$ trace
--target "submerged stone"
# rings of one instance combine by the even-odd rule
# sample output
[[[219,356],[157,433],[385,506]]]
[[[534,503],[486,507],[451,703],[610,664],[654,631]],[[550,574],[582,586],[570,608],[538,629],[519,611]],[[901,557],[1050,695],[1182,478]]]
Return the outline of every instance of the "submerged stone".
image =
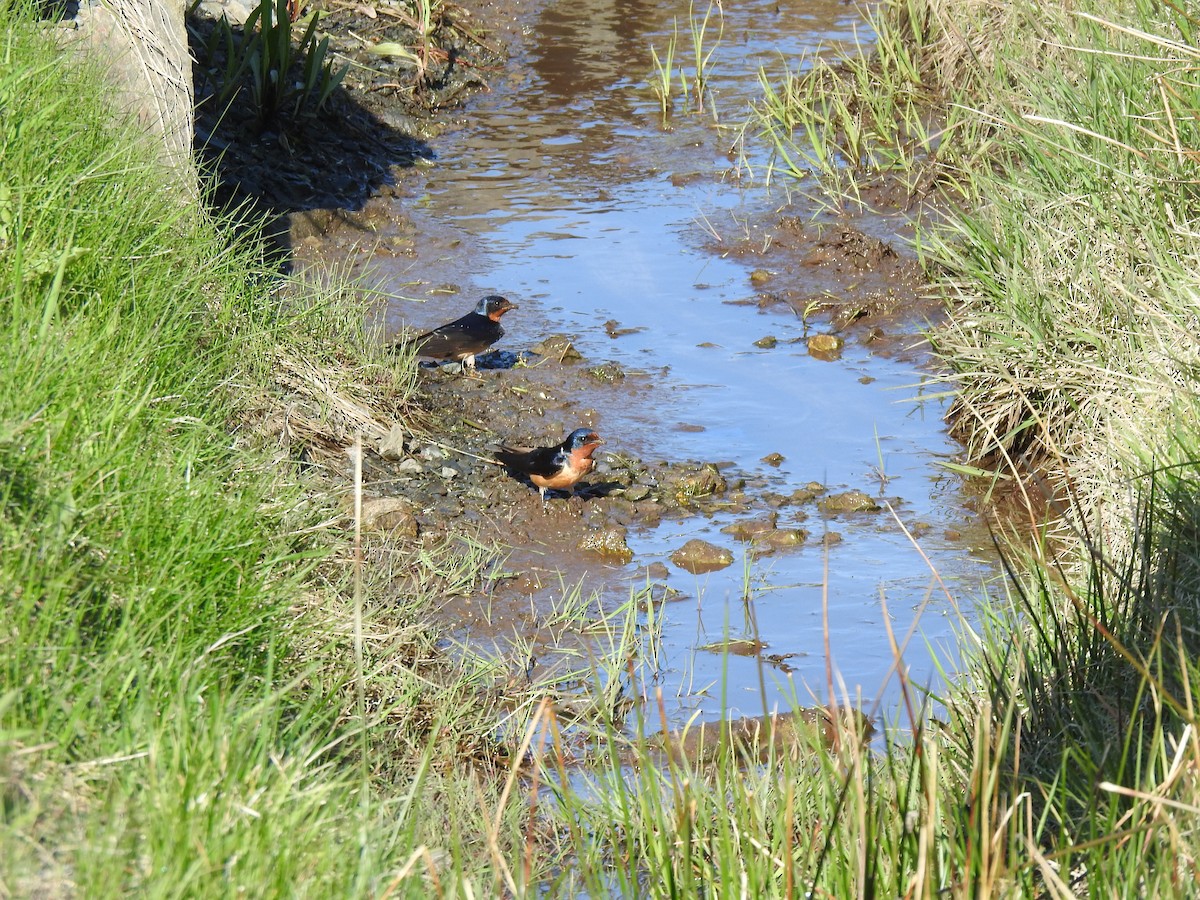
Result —
[[[672,731],[655,739],[659,747],[677,760],[686,760],[696,764],[714,763],[729,753],[745,761],[765,763],[774,755],[797,759],[815,752],[821,747],[845,742],[852,747],[860,747],[873,736],[874,727],[869,718],[859,711],[847,708],[823,708],[817,707],[764,717],[755,717],[694,724],[680,731]]]
[[[776,529],[777,515],[772,512],[758,518],[736,522],[722,528],[721,531],[732,536],[737,540],[745,542],[750,541],[761,535],[764,535]]]
[[[672,553],[670,558],[675,565],[694,574],[716,571],[727,567],[733,563],[734,557],[730,550],[697,538],[690,540]]]
[[[781,550],[791,549],[802,545],[808,539],[808,533],[805,529],[793,528],[773,529],[755,539],[763,541],[773,548]]]
[[[857,489],[830,495],[819,500],[818,505],[823,512],[828,513],[870,511],[877,511],[881,508],[876,501],[863,491]]]
[[[818,334],[808,337],[807,346],[810,356],[827,361],[839,359],[844,345],[844,340],[837,335],[825,334]]]

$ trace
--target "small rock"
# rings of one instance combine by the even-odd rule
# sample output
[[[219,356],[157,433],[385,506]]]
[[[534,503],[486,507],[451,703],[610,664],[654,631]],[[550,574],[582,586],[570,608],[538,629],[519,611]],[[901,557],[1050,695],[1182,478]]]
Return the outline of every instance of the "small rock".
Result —
[[[440,469],[439,475],[444,479],[449,480],[457,477],[459,474],[458,470],[450,466],[445,466]]]
[[[446,452],[439,447],[431,444],[424,447],[420,450],[418,455],[427,461],[434,462],[447,458]]]
[[[714,464],[705,464],[700,470],[682,474],[674,483],[674,489],[677,496],[681,499],[702,497],[723,494],[727,489],[727,482]]]
[[[636,333],[645,330],[641,328],[621,327],[620,322],[614,319],[610,319],[604,323],[604,327],[607,334],[610,338],[614,338]]]
[[[824,546],[829,547],[837,544],[843,542],[843,536],[838,532],[827,532],[823,538],[823,542]]]
[[[424,467],[416,459],[410,458],[401,462],[397,468],[397,473],[402,476],[409,477],[419,475],[424,473]]]
[[[623,494],[624,498],[632,502],[638,502],[647,499],[651,493],[651,489],[645,485],[635,484],[624,489]]]
[[[557,359],[561,362],[568,362],[580,360],[582,356],[575,347],[570,338],[565,335],[557,334],[548,337],[531,348],[533,352],[544,357]]]
[[[590,532],[581,539],[577,545],[579,549],[596,553],[604,557],[615,558],[627,563],[633,556],[632,550],[627,545],[627,533],[625,528],[620,526],[612,526]]]
[[[659,561],[651,562],[646,568],[645,573],[646,578],[655,581],[661,581],[667,579],[670,573],[669,568],[663,563]]]
[[[873,511],[877,511],[881,508],[872,497],[860,490],[852,490],[830,495],[819,501],[818,505],[823,512],[827,513]]]
[[[783,455],[777,452],[773,452],[762,458],[761,461],[767,465],[778,466],[786,459]]]
[[[727,638],[727,639],[703,645],[698,648],[699,650],[712,653],[725,653],[736,656],[753,657],[757,656],[770,645],[762,641],[748,638]]]
[[[732,552],[726,548],[717,546],[701,539],[692,539],[673,552],[670,558],[675,565],[693,574],[697,574],[719,570],[727,567],[733,563],[734,559]]]
[[[767,335],[754,342],[754,346],[765,349],[772,349],[778,345],[778,339],[772,335]]]
[[[809,337],[807,341],[807,348],[810,355],[815,358],[828,361],[840,358],[845,341],[839,336],[827,334],[817,334]]]
[[[396,461],[404,458],[405,442],[405,432],[401,424],[395,423],[388,434],[379,442],[378,452],[381,457],[390,461]]]
[[[618,364],[614,362],[609,362],[588,370],[588,375],[595,380],[603,383],[614,384],[625,380],[626,376],[625,370]]]
[[[757,519],[736,522],[721,529],[723,533],[729,534],[739,541],[746,542],[752,540],[758,536],[767,534],[776,528],[777,518],[774,512]]]
[[[771,280],[773,274],[767,270],[759,268],[752,271],[750,275],[750,282],[756,287],[760,286]]]
[[[795,548],[803,544],[808,539],[808,533],[805,529],[792,528],[774,529],[759,538],[763,540],[773,548],[782,550]]]
[[[409,501],[398,498],[373,498],[364,500],[362,504],[362,526],[369,530],[380,530],[387,531],[396,536],[414,538],[418,537],[418,524]]]

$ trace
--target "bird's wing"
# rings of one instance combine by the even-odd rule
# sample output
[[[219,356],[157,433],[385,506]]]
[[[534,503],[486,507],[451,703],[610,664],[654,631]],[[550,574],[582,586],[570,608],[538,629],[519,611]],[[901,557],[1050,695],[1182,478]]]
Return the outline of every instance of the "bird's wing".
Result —
[[[526,474],[550,478],[560,470],[566,458],[560,448],[520,448],[501,445],[495,454],[496,458],[505,465]]]

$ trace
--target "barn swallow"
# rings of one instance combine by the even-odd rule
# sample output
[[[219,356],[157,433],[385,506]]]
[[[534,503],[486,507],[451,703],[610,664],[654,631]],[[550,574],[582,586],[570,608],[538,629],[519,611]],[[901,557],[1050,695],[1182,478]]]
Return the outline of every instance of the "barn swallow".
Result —
[[[513,471],[526,475],[539,490],[545,507],[547,490],[569,490],[586,474],[592,470],[594,463],[592,455],[603,442],[594,431],[582,427],[570,433],[560,445],[543,448],[526,448],[501,445],[494,454],[495,459]]]
[[[475,354],[482,353],[505,334],[500,324],[501,317],[508,311],[518,307],[502,296],[490,295],[481,299],[474,310],[454,321],[441,326],[417,337],[413,341],[418,355],[438,359],[452,359],[459,362],[463,372],[475,369]]]

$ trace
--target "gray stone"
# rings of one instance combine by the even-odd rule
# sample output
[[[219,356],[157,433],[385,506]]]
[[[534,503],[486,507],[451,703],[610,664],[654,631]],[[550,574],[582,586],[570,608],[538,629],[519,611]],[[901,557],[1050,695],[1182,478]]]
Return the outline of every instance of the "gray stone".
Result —
[[[387,435],[379,441],[378,452],[382,458],[393,461],[403,459],[405,444],[405,432],[401,425],[397,422],[392,427]]]
[[[397,473],[402,476],[407,477],[411,477],[423,474],[425,470],[421,463],[415,459],[409,458],[401,462],[397,468]]]

